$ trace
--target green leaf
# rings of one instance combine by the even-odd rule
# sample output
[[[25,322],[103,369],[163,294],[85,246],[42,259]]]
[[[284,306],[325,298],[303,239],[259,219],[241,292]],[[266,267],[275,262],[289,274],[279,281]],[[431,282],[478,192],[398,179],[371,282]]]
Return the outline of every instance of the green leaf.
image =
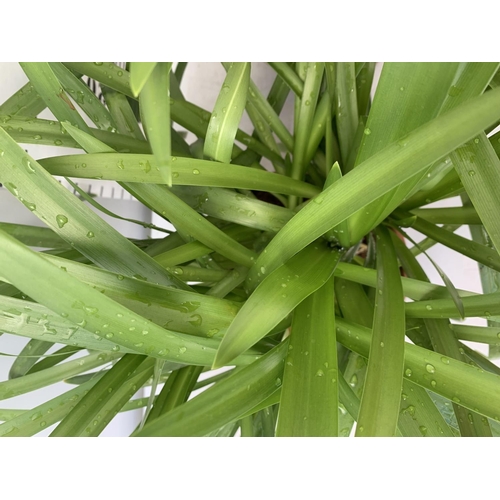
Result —
[[[130,62],[130,87],[135,97],[139,96],[141,91],[145,85],[148,79],[151,75],[157,64],[156,62]]]
[[[169,220],[179,230],[184,231],[213,250],[233,261],[247,267],[251,266],[257,257],[255,253],[235,241],[199,214],[167,188],[163,186],[147,184],[126,185],[138,200],[143,200],[157,212]]]
[[[61,422],[51,434],[51,437],[74,437],[88,435],[92,433],[92,421],[96,421],[96,425],[103,429],[103,425],[100,421],[104,416],[104,424],[108,424],[114,414],[109,418],[109,412],[102,411],[109,399],[114,397],[113,392],[116,392],[126,382],[126,378],[140,367],[146,361],[146,357],[133,354],[126,354],[109,370],[97,382],[90,390],[76,405]],[[122,400],[124,405],[133,394],[130,395],[126,394],[126,399]],[[152,368],[153,360],[148,360],[148,365]],[[148,379],[151,372],[146,373]]]
[[[405,367],[404,376],[413,382],[448,399],[485,416],[500,421],[500,377],[459,361],[411,344],[405,343]],[[338,341],[347,347],[364,356],[368,356],[371,334],[369,329],[346,321],[337,317],[336,320]],[[436,385],[430,383],[436,380]]]
[[[422,170],[472,137],[498,117],[500,105],[500,91],[495,90],[469,101],[428,123],[372,156],[328,188],[300,211],[295,217],[288,222],[267,247],[267,252],[261,255],[251,270],[248,279],[252,279],[254,286],[258,284],[257,273],[261,266],[271,271],[283,263],[311,242],[367,204]]]
[[[93,374],[93,378],[85,383],[65,393],[37,406],[30,410],[25,410],[20,414],[9,420],[0,426],[0,437],[26,437],[34,435],[49,427],[64,418],[76,404],[76,402],[84,396],[100,378],[101,374]]]
[[[130,73],[111,62],[65,62],[64,65],[70,69],[82,74],[86,75],[99,82],[109,87],[130,97],[134,97],[130,85]]]
[[[390,144],[400,139],[437,116],[457,71],[458,63],[384,63],[381,75],[365,129],[365,135],[360,147],[355,165],[361,164]],[[357,212],[349,221],[352,243],[357,241],[385,218],[407,195],[419,179],[420,175],[416,175],[380,199]],[[413,173],[418,174],[418,168]],[[419,105],[415,106],[416,101]]]
[[[167,185],[172,186],[171,156],[170,109],[169,84],[170,80],[169,75],[171,68],[171,63],[157,63],[145,84],[140,96],[140,106],[143,119],[143,123],[148,140],[151,145],[161,177]]]
[[[293,158],[291,172],[291,177],[297,179],[303,179],[306,169],[305,160],[310,136],[317,104],[325,66],[324,63],[309,63],[307,69],[303,93],[300,103],[299,114],[296,118],[298,121],[294,143],[293,152]]]
[[[0,253],[2,260],[2,274],[16,286],[32,298],[75,324],[79,324],[101,337],[114,340],[118,345],[139,353],[163,359],[199,365],[211,365],[220,341],[213,339],[204,339],[166,330],[149,321],[104,295],[60,269],[4,233],[0,233]],[[203,321],[202,317],[193,317],[191,321]],[[256,357],[247,355],[249,363]],[[36,276],[30,271],[37,268]]]
[[[9,234],[28,246],[48,248],[67,248],[70,246],[55,233],[51,229],[42,227],[25,225],[20,224],[6,223],[1,222],[0,225],[0,229]]]
[[[27,393],[63,380],[65,378],[90,370],[118,358],[120,355],[113,353],[108,353],[102,352],[88,355],[75,360],[58,365],[38,373],[35,373],[6,381],[0,383],[0,400],[3,400]]]
[[[308,297],[294,309],[289,349],[285,366],[278,419],[277,436],[338,436],[338,374],[334,310],[334,293],[333,278]]]
[[[497,251],[484,245],[479,244],[446,230],[417,217],[411,228],[420,232],[438,242],[490,268],[500,271],[500,257]]]
[[[141,141],[145,141],[144,135],[138,123],[137,119],[131,106],[129,100],[126,96],[115,91],[107,87],[103,86],[101,89],[107,106],[111,115],[116,123],[116,127],[120,134],[131,137]]]
[[[18,356],[14,361],[9,372],[9,379],[21,377],[25,375],[40,358],[44,354],[53,346],[53,343],[48,341],[31,339],[21,351]]]
[[[450,328],[458,339],[463,340],[488,344],[498,346],[500,346],[500,327],[487,327],[467,325],[450,324]]]
[[[32,83],[28,82],[2,104],[0,106],[0,115],[7,115],[11,116],[18,115],[26,117],[35,117],[46,108],[46,104],[35,89]]]
[[[221,343],[213,367],[220,367],[227,364],[262,338],[294,309],[301,302],[325,283],[332,274],[341,254],[337,251],[328,249],[318,241],[309,246],[287,263],[270,273],[266,268],[261,267],[259,274],[266,277],[244,304],[229,327]]]
[[[455,304],[461,318],[463,319],[465,316],[463,304],[460,295],[452,282],[449,278],[444,272],[430,256],[424,251],[422,252],[431,263],[436,270],[443,281],[451,297]],[[410,252],[406,252],[408,259],[413,259],[413,267],[420,267],[417,261],[413,258],[413,254]],[[420,246],[401,229],[398,230],[403,234],[405,238],[412,242],[415,246],[419,247]],[[423,269],[419,269],[419,278],[425,275]],[[397,239],[394,235],[393,240]]]
[[[65,90],[76,103],[93,122],[100,129],[107,130],[112,132],[116,131],[116,125],[110,113],[85,83],[78,78],[68,69],[61,63],[54,63],[49,64],[56,77]],[[64,121],[63,115],[57,119]]]
[[[356,86],[356,79],[353,62],[338,62],[336,66],[335,114],[343,165],[346,164],[347,160],[358,124],[358,116]]]
[[[162,268],[86,206],[81,203],[75,206],[75,197],[54,179],[1,129],[0,131],[0,143],[3,153],[0,157],[0,180],[14,196],[72,246],[95,263],[112,271],[131,276],[138,275],[155,282],[176,286],[185,289],[189,287]]]
[[[448,208],[432,208],[416,209],[412,210],[412,213],[429,222],[435,224],[446,224],[461,225],[482,224],[482,222],[474,207],[452,207]]]
[[[283,80],[296,95],[301,98],[303,92],[304,84],[300,78],[295,72],[287,63],[281,62],[270,62],[268,63]]]
[[[288,342],[283,342],[256,361],[245,368],[220,381],[193,399],[149,423],[140,431],[132,435],[137,437],[180,436],[203,436],[239,418],[247,411],[255,407],[276,391],[281,384],[285,354],[288,348]]]
[[[172,175],[174,185],[212,186],[265,191],[295,195],[309,198],[318,194],[320,190],[315,186],[277,174],[260,170],[229,164],[220,164],[216,162],[188,158],[172,157],[173,170]],[[43,159],[39,162],[50,174],[72,177],[97,178],[115,180],[125,182],[138,182],[160,184],[165,182],[161,176],[156,161],[152,155],[117,154],[107,154],[76,155],[62,156]],[[85,169],[73,167],[83,162],[87,165]]]
[[[45,102],[47,106],[59,121],[68,121],[73,125],[90,134],[92,133],[81,116],[76,110],[51,67],[49,63],[37,62],[35,63],[20,63],[20,65],[37,91]]]
[[[425,389],[405,379],[403,379],[403,391],[401,395],[400,410],[398,422],[398,427],[403,436],[442,437],[453,437],[454,435],[450,428],[429,395]]]
[[[356,436],[384,436],[389,437],[395,434],[398,419],[400,398],[403,377],[404,355],[405,322],[404,311],[404,298],[397,258],[388,230],[384,228],[379,228],[376,233],[377,239],[377,291],[373,324],[373,330],[365,384],[361,402],[358,423],[356,430]]]
[[[62,147],[67,147],[80,149],[80,145],[69,135],[66,133],[59,122],[18,116],[12,119],[2,115],[0,118],[0,126],[17,142],[28,144],[46,145]],[[122,153],[145,153],[147,154],[151,152],[149,145],[146,141],[134,139],[121,134],[111,132],[97,129],[92,129],[94,136],[98,139],[114,149]],[[75,168],[85,168],[80,165]]]
[[[254,228],[276,233],[293,217],[294,212],[286,208],[252,198],[241,194],[232,190],[219,188],[189,186],[172,186],[171,191],[186,203],[199,212],[219,219]]]
[[[227,70],[227,74],[213,110],[207,131],[204,149],[204,155],[217,161],[225,163],[230,163],[234,141],[245,106],[250,79],[250,63],[231,63]]]

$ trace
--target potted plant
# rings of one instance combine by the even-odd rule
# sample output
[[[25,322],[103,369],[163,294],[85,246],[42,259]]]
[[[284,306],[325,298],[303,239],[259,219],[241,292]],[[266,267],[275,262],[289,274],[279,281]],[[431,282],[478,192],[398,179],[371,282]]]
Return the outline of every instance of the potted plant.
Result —
[[[2,222],[0,228],[0,331],[29,339],[11,367],[9,379],[0,382],[0,399],[5,400],[65,380],[68,391],[28,410],[0,409],[0,436],[31,436],[53,425],[52,436],[98,436],[118,413],[144,407],[144,417],[132,436],[497,436],[500,417],[500,369],[488,358],[466,344],[471,341],[497,346],[500,334],[495,322],[500,309],[494,282],[500,269],[500,221],[497,194],[500,184],[500,135],[493,132],[500,119],[499,63],[385,63],[373,96],[374,63],[270,63],[275,80],[267,96],[251,81],[251,63],[223,63],[226,75],[213,110],[203,109],[183,97],[182,80],[186,63],[142,63],[121,67],[113,63],[20,63],[30,82],[0,106],[0,183],[47,226],[43,228]],[[112,180],[176,229],[159,238],[127,239],[88,207],[110,213],[73,181],[80,178]],[[416,257],[435,245],[445,246],[474,260],[482,267],[484,294],[457,289],[450,278],[433,262],[445,285],[432,284]],[[78,154],[32,159],[19,143],[79,148]],[[288,96],[293,96],[294,121],[290,130],[279,117]],[[461,195],[462,207],[423,208],[433,202]],[[454,321],[470,317],[487,318],[489,327],[472,326]],[[255,129],[251,136],[238,128],[245,110]],[[88,77],[101,84],[102,100],[86,85]],[[471,225],[472,241],[453,232],[462,225]],[[408,227],[426,236],[424,242],[414,243]],[[75,188],[72,193],[57,181],[62,175]],[[36,118],[47,107],[56,120]],[[151,387],[151,396],[136,397],[142,387]]]

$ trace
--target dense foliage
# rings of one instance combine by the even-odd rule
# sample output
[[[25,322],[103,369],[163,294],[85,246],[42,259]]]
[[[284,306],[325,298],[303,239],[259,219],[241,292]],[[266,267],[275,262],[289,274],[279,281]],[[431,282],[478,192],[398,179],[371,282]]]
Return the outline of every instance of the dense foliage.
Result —
[[[1,401],[65,380],[69,391],[31,409],[0,409],[0,436],[31,436],[55,424],[52,436],[98,436],[118,413],[144,407],[144,419],[133,436],[349,436],[355,426],[355,436],[496,436],[500,418],[500,368],[462,341],[486,343],[492,355],[500,341],[500,298],[496,286],[500,263],[500,134],[493,133],[500,119],[499,63],[385,63],[372,100],[375,63],[269,63],[276,79],[266,97],[251,79],[251,63],[222,63],[227,74],[211,112],[183,98],[182,79],[187,63],[128,63],[125,70],[113,63],[20,63],[30,81],[0,106],[0,184],[45,224],[46,228],[0,222],[0,331],[29,339],[12,364],[8,380],[0,382]],[[71,182],[79,178],[112,180],[176,228],[159,239],[128,240],[88,207],[111,213]],[[476,261],[480,265],[484,294],[457,289],[435,262],[445,286],[431,283],[416,257],[434,245],[443,245]],[[82,153],[35,160],[24,151],[23,143],[80,148]],[[290,131],[280,116],[289,94],[293,100],[294,122]],[[422,208],[432,202],[459,196],[462,205],[451,208]],[[449,321],[471,317],[487,318],[487,328]],[[244,111],[255,127],[251,136],[239,129]],[[462,225],[470,226],[472,241],[454,233]],[[426,237],[416,245],[406,231],[410,227]],[[100,83],[102,97],[88,88],[88,78]],[[151,387],[151,397],[136,397],[141,387]],[[57,181],[63,176],[75,187],[73,193]],[[36,118],[47,107],[56,120]]]

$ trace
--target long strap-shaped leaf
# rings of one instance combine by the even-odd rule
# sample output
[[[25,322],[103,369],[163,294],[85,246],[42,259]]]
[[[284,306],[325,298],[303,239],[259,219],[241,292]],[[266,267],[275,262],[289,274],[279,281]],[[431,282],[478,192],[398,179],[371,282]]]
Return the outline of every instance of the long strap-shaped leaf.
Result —
[[[167,325],[170,330],[194,335],[211,337],[225,330],[236,314],[239,308],[236,303],[202,294],[163,287],[112,273],[90,266],[81,264],[51,256],[44,256],[47,260],[65,271],[70,275],[98,290],[105,295],[160,326]],[[5,331],[43,340],[49,340],[51,334],[58,336],[52,340],[64,343],[79,342],[80,333],[75,325],[63,318],[58,317],[39,304],[29,304],[30,311],[26,310],[21,300],[9,297],[0,296],[0,309],[4,314],[0,321]],[[75,344],[87,348],[107,350],[98,344],[104,340],[99,336],[92,344]],[[116,344],[110,344],[107,349],[111,350]],[[24,313],[24,321],[18,321]],[[41,320],[49,313],[45,321]],[[90,341],[86,338],[81,340]],[[17,311],[17,315],[12,312]]]
[[[438,299],[434,300],[422,300],[406,304],[405,310],[408,317],[425,318],[457,318],[458,316],[456,307],[452,299]],[[488,294],[483,294],[467,297],[462,297],[464,308],[465,317],[480,317],[489,318],[500,314],[500,293],[496,292]]]
[[[384,436],[389,437],[395,434],[398,418],[400,397],[403,377],[405,332],[404,299],[397,257],[387,229],[382,227],[377,230],[377,273],[378,279],[373,326],[373,331],[364,390],[362,396],[358,424],[356,430],[356,436]]]
[[[101,373],[93,373],[91,379],[84,383],[74,388],[31,409],[23,412],[0,425],[0,437],[28,437],[36,434],[64,418],[84,395],[89,391],[102,375]]]
[[[308,296],[325,284],[332,274],[340,257],[339,251],[331,250],[319,242],[315,242],[309,246],[288,262],[271,273],[261,266],[259,274],[266,276],[261,284],[248,299],[242,307],[228,329],[222,341],[214,363],[214,367],[220,367],[227,364],[262,338]]]
[[[91,134],[90,129],[75,108],[67,95],[49,63],[41,62],[33,63],[20,63],[22,68],[43,100],[59,121],[68,121],[73,125]]]
[[[435,224],[445,224],[462,225],[466,224],[473,225],[473,224],[478,225],[483,224],[477,212],[473,206],[467,207],[462,207],[438,208],[416,209],[411,212],[419,217],[424,219],[429,222]]]
[[[311,242],[367,204],[422,170],[472,137],[497,119],[500,114],[500,89],[496,89],[469,101],[422,126],[369,158],[352,171],[333,184],[300,211],[275,237],[250,271],[248,278],[254,286],[258,283],[257,274],[260,267],[273,270]]]
[[[28,82],[8,99],[0,105],[0,115],[34,117],[46,108],[46,104],[35,89],[32,83]]]
[[[53,231],[48,228],[18,224],[8,223],[1,222],[0,225],[0,229],[13,236],[20,241],[29,246],[48,248],[69,248],[68,244]]]
[[[295,195],[310,198],[319,193],[319,189],[315,186],[277,174],[260,170],[229,164],[221,164],[217,162],[177,157],[172,157],[172,179],[174,185],[186,185],[224,187],[243,189],[251,189]],[[74,155],[42,159],[39,163],[53,175],[61,175],[71,177],[78,177],[107,179],[127,182],[164,183],[154,159],[152,155],[107,154]],[[74,165],[81,165],[83,161],[86,165],[85,169],[75,168]]]
[[[44,340],[31,339],[25,346],[14,361],[9,372],[9,379],[21,377],[27,373],[43,354],[44,354],[53,346],[53,342],[49,342]]]
[[[365,132],[356,161],[358,165],[395,141],[436,117],[449,90],[458,67],[458,63],[385,63],[366,125]],[[350,230],[353,244],[357,241],[373,227],[380,223],[393,208],[389,209],[388,206],[394,196],[401,198],[399,191],[409,192],[420,178],[416,176],[359,211],[349,219]],[[415,102],[419,102],[420,106],[415,106]]]
[[[79,436],[84,434],[87,427],[91,430],[92,420],[96,419],[96,427],[98,423],[98,417],[107,417],[99,414],[105,405],[108,398],[113,397],[113,393],[122,386],[127,377],[137,369],[146,359],[147,357],[133,354],[126,354],[106,373],[78,403],[72,411],[68,414],[51,434],[51,437],[64,437]],[[150,359],[150,365],[154,362]],[[87,430],[86,434],[91,434]]]
[[[491,373],[440,354],[405,342],[405,367],[404,376],[413,382],[454,402],[488,417],[500,421],[500,377]],[[371,337],[371,330],[336,317],[337,340],[347,347],[364,356],[368,356]]]
[[[3,400],[33,391],[60,381],[66,378],[92,369],[114,360],[121,356],[119,354],[106,352],[94,353],[81,358],[54,366],[44,371],[5,381],[0,383],[0,400]]]
[[[80,148],[79,144],[68,134],[62,129],[60,123],[55,121],[31,118],[22,116],[17,116],[11,119],[4,116],[0,116],[0,126],[17,142],[25,144],[32,144],[76,148]],[[113,133],[105,130],[93,129],[92,131],[95,137],[121,153],[144,153],[149,154],[151,151],[149,144],[143,140],[138,140],[119,133]],[[79,168],[85,168],[80,163]],[[179,151],[175,154],[180,154],[183,152]]]
[[[139,96],[140,93],[157,64],[156,62],[130,62],[130,87],[135,97]]]
[[[146,354],[160,359],[173,360],[190,364],[211,365],[220,342],[215,339],[202,339],[166,330],[140,316],[61,270],[5,233],[0,232],[0,272],[21,290],[38,302],[74,323],[84,325],[86,329],[102,337],[113,340],[118,344],[141,354]],[[247,355],[249,363],[255,358]],[[37,269],[36,275],[32,273],[32,269]]]
[[[224,81],[213,110],[207,131],[204,147],[204,155],[220,162],[226,163],[230,163],[232,154],[234,140],[245,106],[250,79],[250,63],[238,63],[234,62],[228,68],[227,75]]]
[[[158,213],[170,220],[178,230],[185,231],[194,238],[220,254],[235,262],[248,267],[252,266],[257,257],[255,253],[237,242],[219,229],[179,198],[167,188],[163,186],[137,183],[126,186],[139,200],[143,200]]]
[[[2,130],[0,132],[0,146],[2,150],[0,157],[0,181],[27,207],[66,241],[95,263],[107,269],[129,276],[141,276],[150,281],[185,289],[189,287],[162,268],[133,244],[110,226],[89,208],[83,204],[75,205],[75,197],[49,174]]]
[[[500,271],[500,256],[496,250],[481,244],[473,242],[452,232],[437,226],[420,218],[416,218],[415,222],[412,224],[412,228],[422,233],[436,241],[478,262],[497,271]]]
[[[338,374],[334,310],[334,288],[332,278],[326,284],[299,304],[293,314],[292,328],[288,354],[286,360],[281,396],[277,430],[277,436],[338,436]]]
[[[69,94],[89,118],[93,121],[97,128],[114,132],[117,128],[110,113],[97,97],[83,81],[75,76],[72,72],[61,63],[54,62],[49,64],[52,70],[62,86]],[[64,122],[64,116],[58,119]]]
[[[72,345],[76,348],[83,348],[101,351],[111,351],[121,349],[113,342],[86,331],[81,325],[77,325],[59,316],[46,307],[36,303],[28,303],[20,299],[10,297],[0,296],[0,330],[6,333],[30,338],[38,341]],[[128,352],[128,350],[121,348],[122,352]]]
[[[87,75],[93,79],[109,87],[130,97],[134,97],[133,93],[130,86],[130,73],[111,62],[68,62],[63,64],[70,69],[82,74]]]
[[[283,342],[246,368],[242,369],[211,387],[198,396],[150,423],[145,425],[141,431],[134,433],[136,437],[173,436],[203,436],[237,419],[243,414],[263,401],[280,387],[282,383],[284,359],[288,348],[288,342]]]
[[[161,177],[167,185],[172,186],[171,155],[171,134],[170,111],[169,80],[169,75],[171,68],[171,63],[165,63],[161,62],[156,65],[144,86],[140,95],[140,104],[143,123],[148,140],[151,145]]]

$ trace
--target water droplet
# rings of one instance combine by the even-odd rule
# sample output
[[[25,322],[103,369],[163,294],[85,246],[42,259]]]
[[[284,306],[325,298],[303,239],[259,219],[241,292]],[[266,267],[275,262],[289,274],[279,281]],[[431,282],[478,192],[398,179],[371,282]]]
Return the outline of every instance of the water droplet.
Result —
[[[97,66],[99,66],[103,65],[103,62],[95,62],[93,63]]]
[[[56,221],[59,228],[63,228],[66,223],[68,222],[68,218],[64,215],[62,214],[58,214],[56,217]]]
[[[279,378],[277,378],[275,382],[276,387],[280,387],[282,383],[281,379]]]
[[[371,130],[369,128],[365,128],[364,130],[364,134],[366,135],[370,135],[371,134]]]
[[[449,364],[449,359],[446,357],[441,357],[441,361],[445,364]]]
[[[405,90],[404,87],[400,87],[400,91],[404,91]]]
[[[207,337],[211,338],[219,332],[219,330],[218,328],[214,328],[207,331]]]
[[[428,304],[427,306],[426,304],[426,309],[428,310],[432,310],[432,306]]]
[[[94,238],[95,236],[95,234],[91,231],[89,231],[86,236],[89,238]]]
[[[434,366],[430,364],[426,364],[426,366],[425,367],[427,372],[431,373],[435,373],[435,368]]]
[[[380,347],[384,348],[383,347],[385,346],[384,342],[380,342]]]
[[[455,397],[452,398],[452,401],[458,403],[460,403],[460,399],[459,398],[455,396]]]
[[[468,173],[468,175],[472,177],[473,176],[474,176],[476,172],[473,170],[469,170]]]
[[[31,211],[35,211],[36,209],[36,204],[30,202],[26,200],[21,197],[19,199],[23,204],[23,205]]]
[[[197,169],[193,169],[192,173],[195,175],[199,175],[200,173],[201,172]]]
[[[410,377],[412,374],[412,370],[409,368],[408,367],[405,371],[405,375],[408,377]]]
[[[57,146],[59,146],[63,144],[64,143],[60,140],[58,139],[54,141],[54,144]]]
[[[124,160],[119,160],[117,163],[117,167],[122,170],[125,168],[123,161]]]
[[[179,347],[179,349],[178,349],[180,354],[184,354],[187,350],[187,348],[185,347]]]
[[[316,376],[319,377],[325,376],[324,375],[324,373],[322,369],[320,369],[316,372]]]
[[[351,387],[355,387],[356,386],[358,382],[358,378],[356,374],[353,374],[349,382],[349,384]]]
[[[427,428],[424,426],[419,426],[419,430],[423,437],[427,436]]]
[[[260,270],[262,274],[265,274],[266,271],[265,267],[262,266],[261,265]]]
[[[431,380],[431,386],[434,387],[438,384],[437,383],[435,380]]]
[[[478,144],[479,142],[479,138],[475,138],[474,141],[475,144]]]
[[[455,86],[451,86],[448,92],[448,95],[451,97],[455,97],[461,94],[462,91],[463,90]]]
[[[115,345],[112,349],[112,351],[116,352],[120,350],[120,347],[117,345]]]
[[[189,323],[194,326],[200,326],[202,323],[202,318],[199,314],[195,314],[189,317],[192,318],[188,320]]]

